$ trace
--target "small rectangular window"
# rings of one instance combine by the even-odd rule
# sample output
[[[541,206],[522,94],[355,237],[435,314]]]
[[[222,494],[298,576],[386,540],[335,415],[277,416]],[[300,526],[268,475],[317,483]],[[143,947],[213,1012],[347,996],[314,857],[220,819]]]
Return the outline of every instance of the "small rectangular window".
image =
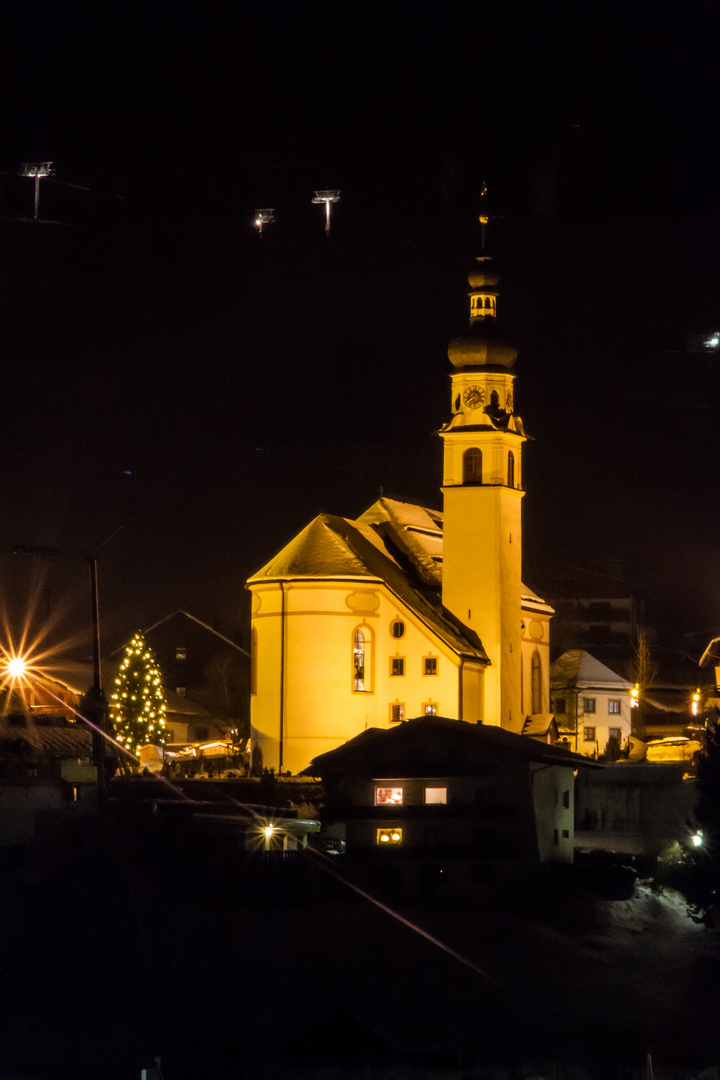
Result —
[[[621,703],[619,699],[608,699],[608,713],[611,715],[621,715]]]
[[[621,729],[618,727],[610,727],[608,730],[609,738],[613,738],[619,740],[620,740],[621,736]]]
[[[584,713],[589,714],[594,714],[596,710],[596,698],[583,698],[583,709]]]
[[[570,790],[563,790],[563,807],[568,810],[570,806]]]
[[[402,843],[402,828],[395,827],[393,828],[378,828],[376,831],[376,844],[380,846],[388,846]]]
[[[447,789],[446,785],[441,787],[425,787],[425,804],[447,804]]]
[[[434,676],[438,674],[438,659],[435,657],[425,657],[423,660],[423,674],[426,675]]]
[[[562,838],[567,839],[569,839],[569,830],[565,829],[563,830],[562,831]]]
[[[555,698],[555,712],[558,714],[566,714],[566,700],[563,698]]]
[[[405,717],[405,705],[400,703],[395,703],[390,705],[390,723],[398,723],[403,721]]]
[[[593,726],[586,726],[583,730],[584,733],[583,736],[585,742],[596,742],[596,728]]]
[[[401,657],[392,657],[390,663],[390,676],[404,676],[405,660]]]
[[[375,805],[402,805],[403,801],[403,787],[377,787],[375,793]]]
[[[175,655],[175,660],[187,660],[187,650],[185,646],[176,646]]]
[[[433,715],[433,716],[438,714],[438,707],[437,703],[432,702],[428,702],[422,704],[422,710],[424,715]]]

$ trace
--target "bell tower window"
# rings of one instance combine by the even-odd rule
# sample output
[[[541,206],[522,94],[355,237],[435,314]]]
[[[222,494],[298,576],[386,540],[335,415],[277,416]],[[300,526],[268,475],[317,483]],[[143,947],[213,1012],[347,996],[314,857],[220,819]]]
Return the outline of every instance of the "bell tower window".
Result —
[[[490,401],[490,405],[495,408],[499,407],[499,396],[497,391],[492,391]]]
[[[514,488],[515,486],[515,461],[513,451],[508,451],[508,467],[507,472],[508,476],[507,480],[508,486]]]
[[[471,447],[463,454],[463,483],[482,483],[482,452],[479,448]]]

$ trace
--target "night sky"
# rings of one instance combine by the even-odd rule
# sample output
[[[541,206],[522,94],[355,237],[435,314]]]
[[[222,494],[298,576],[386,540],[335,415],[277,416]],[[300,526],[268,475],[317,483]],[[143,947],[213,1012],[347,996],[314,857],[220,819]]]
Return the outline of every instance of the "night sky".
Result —
[[[380,491],[440,505],[441,447],[435,433],[449,413],[447,341],[465,326],[468,269],[479,250],[480,189],[486,181],[498,220],[487,242],[501,273],[500,316],[519,348],[517,404],[533,441],[526,450],[525,553],[529,569],[621,559],[629,578],[648,587],[650,612],[673,638],[718,631],[720,620],[716,434],[720,417],[720,355],[687,350],[688,338],[720,328],[720,96],[718,84],[720,17],[716,4],[693,3],[683,15],[668,3],[335,4],[190,2],[11,1],[5,5],[1,212],[3,414],[0,442],[4,551],[22,543],[85,553],[124,525],[100,557],[104,650],[181,606],[235,636],[247,633],[245,579],[320,511],[357,516]],[[23,619],[35,587],[38,613],[61,619],[56,634],[86,625],[87,588],[83,563],[4,555],[0,563],[9,621]],[[32,183],[15,175],[22,161],[54,160],[57,181],[42,184],[40,225],[18,219],[32,215]],[[328,241],[313,189],[342,188]],[[259,207],[274,207],[277,219],[260,240],[250,223]]]

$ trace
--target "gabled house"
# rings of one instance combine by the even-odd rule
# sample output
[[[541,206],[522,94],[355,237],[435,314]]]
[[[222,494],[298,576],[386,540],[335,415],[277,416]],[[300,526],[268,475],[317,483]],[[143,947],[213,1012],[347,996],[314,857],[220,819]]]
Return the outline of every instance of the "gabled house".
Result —
[[[594,757],[604,753],[612,737],[618,750],[626,743],[632,731],[632,723],[630,691],[633,683],[616,673],[585,650],[575,649],[564,653],[552,663],[550,673],[551,707],[556,718],[560,742],[576,753]]]
[[[93,811],[96,805],[96,770],[92,762],[92,740],[90,732],[84,725],[68,721],[63,715],[11,713],[0,717],[0,847],[26,843],[36,835],[36,825],[39,814]]]
[[[574,829],[574,770],[590,763],[574,753],[499,728],[439,717],[420,716],[390,730],[370,729],[338,748],[316,757],[307,772],[322,778],[326,801],[322,815],[324,831],[345,842],[346,857],[360,876],[410,893],[438,887],[455,895],[470,894],[495,882],[500,883],[550,862],[572,862]]]

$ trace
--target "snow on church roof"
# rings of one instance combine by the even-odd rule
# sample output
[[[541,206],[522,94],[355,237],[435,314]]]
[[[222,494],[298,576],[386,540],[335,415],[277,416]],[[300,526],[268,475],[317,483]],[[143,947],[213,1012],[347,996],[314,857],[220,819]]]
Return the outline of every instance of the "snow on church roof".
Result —
[[[449,612],[442,608],[440,592],[441,570],[442,516],[439,512],[415,505],[382,498],[356,521],[328,514],[319,515],[272,559],[248,580],[250,585],[268,581],[308,578],[342,580],[358,578],[382,582],[458,654],[472,657],[486,663],[487,657],[477,634],[455,623]]]

